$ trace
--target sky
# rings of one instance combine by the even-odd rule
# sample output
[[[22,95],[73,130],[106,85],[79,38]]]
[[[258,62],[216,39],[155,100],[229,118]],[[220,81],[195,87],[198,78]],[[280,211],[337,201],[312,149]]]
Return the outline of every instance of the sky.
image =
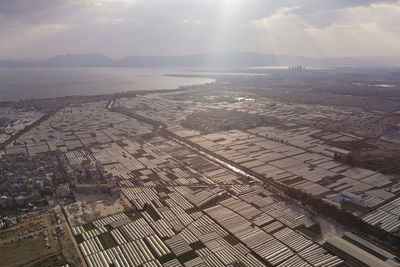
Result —
[[[131,55],[166,56],[235,51],[241,51],[271,54],[316,57],[400,56],[400,0],[201,0],[0,0],[0,59],[27,58],[39,58],[71,53],[102,53],[114,59],[118,59]]]

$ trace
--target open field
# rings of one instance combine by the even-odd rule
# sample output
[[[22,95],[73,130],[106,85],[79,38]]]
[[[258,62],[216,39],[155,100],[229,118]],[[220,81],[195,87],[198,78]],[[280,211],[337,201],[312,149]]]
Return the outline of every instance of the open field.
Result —
[[[18,240],[18,241],[4,245],[0,246],[0,257],[2,262],[2,266],[19,266],[23,264],[26,264],[40,258],[44,257],[60,250],[61,248],[60,244],[56,240],[50,241],[51,247],[46,249],[43,239],[43,235],[35,238]]]
[[[2,266],[18,266],[32,262],[62,250],[62,247],[58,239],[58,237],[51,234],[51,230],[55,227],[55,222],[53,217],[48,212],[40,215],[30,218],[22,223],[1,232],[2,240],[0,243],[0,258],[2,262]],[[49,242],[49,247],[46,246],[44,238],[44,231],[47,231]]]
[[[48,214],[44,213],[31,217],[26,218],[20,221],[20,223],[12,227],[0,231],[0,245],[6,242],[10,242],[13,238],[14,240],[18,239],[21,235],[22,239],[24,236],[44,230],[45,225],[44,225],[40,223],[45,223],[46,220],[51,220]]]
[[[66,264],[66,263],[62,255],[62,253],[56,253],[56,254],[34,262],[34,263],[27,265],[27,267],[47,267],[62,266]]]
[[[0,244],[1,244],[10,240],[11,239],[16,238],[16,233],[23,233],[26,231],[30,232],[33,231],[31,230],[36,231],[42,228],[39,221],[34,221],[36,222],[31,222],[22,224],[16,227],[13,227],[0,232]]]

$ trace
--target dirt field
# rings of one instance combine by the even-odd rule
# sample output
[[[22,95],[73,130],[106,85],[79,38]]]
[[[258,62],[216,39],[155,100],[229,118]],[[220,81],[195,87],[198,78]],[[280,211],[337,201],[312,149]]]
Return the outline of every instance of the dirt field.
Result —
[[[33,217],[28,220],[9,229],[0,232],[0,236],[2,236],[2,240],[0,243],[0,252],[1,266],[19,266],[23,264],[26,264],[53,254],[62,250],[58,237],[54,237],[51,233],[51,231],[54,227],[54,220],[49,212],[41,215]],[[48,230],[49,248],[45,244],[43,231]]]
[[[62,253],[57,253],[53,255],[40,260],[36,261],[31,264],[30,264],[25,267],[49,267],[62,266],[66,264],[66,263],[62,255]]]
[[[200,111],[189,115],[183,120],[181,122],[182,125],[191,129],[197,130],[208,133],[223,131],[226,131],[234,129],[245,130],[250,128],[254,128],[261,125],[265,122],[261,116],[256,115],[238,111],[216,110],[212,110],[210,111]]]
[[[400,115],[392,115],[385,117],[384,120],[385,123],[391,123],[396,124],[400,123]]]
[[[40,222],[35,222],[37,221],[29,223],[24,223],[16,227],[10,228],[12,229],[7,229],[5,230],[0,232],[0,244],[4,244],[3,243],[8,241],[11,239],[19,238],[19,233],[23,233],[26,231],[31,232],[29,231],[41,229],[41,227]],[[15,235],[17,234],[18,236]]]
[[[116,196],[112,196],[108,194],[104,195],[100,194],[96,195],[76,194],[76,202],[72,204],[65,206],[65,210],[69,220],[72,225],[81,225],[87,222],[95,219],[101,217],[105,217],[115,213],[122,212],[131,207],[129,201],[122,197]]]
[[[351,142],[346,141],[338,142],[328,142],[330,145],[351,151],[349,159],[343,159],[347,164],[372,170],[381,172],[385,174],[400,175],[400,148],[394,144],[387,148],[387,143],[381,142],[367,142],[363,140],[359,141]]]

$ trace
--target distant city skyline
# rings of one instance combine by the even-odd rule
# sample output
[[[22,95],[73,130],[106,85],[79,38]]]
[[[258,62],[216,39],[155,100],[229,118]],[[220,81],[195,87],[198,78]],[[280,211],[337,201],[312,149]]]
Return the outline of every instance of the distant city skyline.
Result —
[[[341,0],[337,1],[319,0],[217,0],[185,1],[179,0],[2,0],[0,4],[0,33],[2,37],[0,44],[0,59],[31,58],[41,58],[70,53],[101,53],[116,59],[131,55],[148,56],[169,56],[234,51],[244,51],[267,54],[317,57],[400,56],[398,45],[400,41],[400,0]]]

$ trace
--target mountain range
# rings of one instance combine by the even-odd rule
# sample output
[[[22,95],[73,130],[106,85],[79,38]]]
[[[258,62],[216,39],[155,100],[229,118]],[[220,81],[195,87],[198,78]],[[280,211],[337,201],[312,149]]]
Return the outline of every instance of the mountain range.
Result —
[[[0,67],[83,67],[185,67],[250,67],[273,66],[303,65],[313,67],[396,67],[400,66],[400,57],[348,57],[342,58],[336,57],[316,58],[296,56],[276,55],[272,55],[244,52],[228,52],[226,53],[215,53],[191,55],[179,56],[128,56],[118,60],[114,60],[102,54],[88,53],[90,54],[74,54],[58,55],[54,57],[38,59],[0,60]]]

